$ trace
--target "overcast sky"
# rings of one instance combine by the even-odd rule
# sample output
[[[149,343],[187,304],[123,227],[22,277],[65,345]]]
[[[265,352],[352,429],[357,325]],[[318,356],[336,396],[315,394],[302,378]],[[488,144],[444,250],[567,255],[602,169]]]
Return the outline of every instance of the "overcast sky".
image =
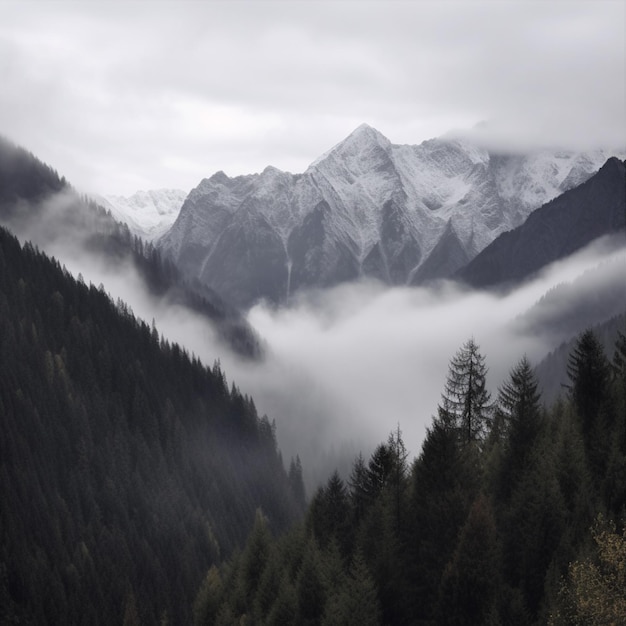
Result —
[[[177,187],[187,191],[219,169],[232,176],[260,171],[268,164],[293,172],[303,172],[312,161],[365,121],[396,143],[415,143],[488,120],[494,136],[507,141],[587,147],[625,145],[626,5],[625,1],[451,2],[303,2],[293,2],[0,2],[0,132],[46,161],[83,191],[129,194],[139,189]]]

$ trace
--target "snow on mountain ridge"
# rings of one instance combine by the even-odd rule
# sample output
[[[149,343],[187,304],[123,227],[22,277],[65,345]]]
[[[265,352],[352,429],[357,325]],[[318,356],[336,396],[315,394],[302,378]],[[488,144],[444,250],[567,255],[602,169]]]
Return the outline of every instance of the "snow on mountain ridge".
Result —
[[[230,178],[221,172],[203,180],[190,194],[173,226],[158,243],[186,273],[203,280],[238,304],[248,304],[260,295],[282,300],[293,286],[322,286],[366,274],[395,284],[449,275],[488,245],[498,235],[519,225],[532,211],[595,173],[610,155],[600,150],[592,153],[544,152],[532,154],[497,154],[459,138],[432,139],[415,146],[393,144],[377,130],[364,124],[312,163],[303,174],[294,175],[269,166],[259,174]],[[451,245],[456,252],[444,252]]]
[[[116,220],[127,224],[132,233],[151,241],[163,235],[173,224],[187,196],[186,192],[176,189],[158,189],[160,190],[139,191],[128,197],[117,195],[111,195],[96,197],[97,201],[110,211]]]

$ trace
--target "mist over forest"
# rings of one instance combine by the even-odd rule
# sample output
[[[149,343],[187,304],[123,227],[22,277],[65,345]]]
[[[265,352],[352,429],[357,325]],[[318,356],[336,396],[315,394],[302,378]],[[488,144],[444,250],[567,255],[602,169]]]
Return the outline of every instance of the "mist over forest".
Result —
[[[626,337],[618,323],[626,307],[626,261],[620,200],[610,205],[617,228],[517,284],[505,283],[490,292],[443,279],[418,287],[398,287],[363,279],[324,289],[300,291],[280,305],[261,300],[242,313],[228,307],[217,294],[186,282],[160,255],[26,152],[8,147],[8,164],[19,170],[0,191],[0,213],[13,234],[0,230],[0,367],[1,451],[8,461],[0,475],[0,493],[8,505],[0,511],[0,523],[6,530],[0,561],[0,621],[55,623],[185,623],[230,625],[244,619],[266,624],[453,624],[499,623],[568,625],[589,610],[622,616],[619,585],[592,589],[575,575],[600,563],[612,581],[617,559],[606,557],[605,544],[622,542],[616,524],[626,507],[625,459]],[[594,593],[591,605],[579,602],[580,593]],[[51,583],[40,594],[40,579]],[[613,159],[618,177],[624,167]]]
[[[624,1],[328,2],[225,1],[61,2],[2,0],[0,9],[0,624],[108,626],[594,626],[626,624],[626,74]]]
[[[468,338],[473,338],[485,353],[488,367],[487,386],[493,396],[518,360],[525,355],[536,366],[550,351],[585,328],[610,318],[626,309],[626,256],[621,235],[603,238],[573,256],[544,268],[538,276],[508,291],[474,291],[448,280],[424,287],[390,287],[374,281],[363,281],[321,290],[298,293],[282,306],[259,301],[245,315],[260,337],[264,356],[259,360],[244,359],[229,350],[206,319],[187,308],[150,295],[131,261],[116,263],[84,246],[88,234],[67,219],[65,229],[59,229],[69,200],[64,192],[47,201],[39,217],[12,220],[13,229],[24,240],[31,241],[89,284],[102,285],[114,300],[124,300],[137,316],[152,325],[170,341],[179,343],[209,366],[219,360],[227,379],[252,397],[259,412],[276,421],[278,442],[285,458],[300,457],[309,494],[337,468],[345,475],[354,456],[361,452],[366,455],[397,426],[401,428],[410,455],[416,457],[442,394],[449,359]],[[580,302],[591,303],[586,313]]]

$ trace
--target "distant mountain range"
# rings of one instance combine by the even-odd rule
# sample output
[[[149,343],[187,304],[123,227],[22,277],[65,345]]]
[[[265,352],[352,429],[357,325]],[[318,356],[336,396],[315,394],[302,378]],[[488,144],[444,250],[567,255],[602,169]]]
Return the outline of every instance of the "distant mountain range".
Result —
[[[534,210],[587,180],[612,156],[605,151],[581,152],[543,152],[523,155],[495,153],[453,137],[433,139],[416,146],[394,144],[372,127],[363,125],[316,161],[302,174],[291,174],[268,166],[262,173],[231,178],[219,171],[191,191],[171,229],[156,242],[159,249],[189,278],[197,279],[237,306],[246,307],[261,298],[280,303],[302,288],[324,287],[368,276],[390,285],[417,284],[454,274],[503,233],[521,225]]]

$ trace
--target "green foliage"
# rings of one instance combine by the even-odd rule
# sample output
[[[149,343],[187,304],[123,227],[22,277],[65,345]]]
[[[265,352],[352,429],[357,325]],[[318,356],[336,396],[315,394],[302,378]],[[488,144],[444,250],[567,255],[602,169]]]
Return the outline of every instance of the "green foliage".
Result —
[[[295,460],[292,458],[289,469],[289,479],[296,502],[304,509],[306,504],[306,499],[302,466],[299,456],[297,454]]]
[[[399,428],[367,458],[356,458],[347,485],[337,472],[314,494],[304,523],[284,535],[304,503],[301,463],[297,457],[284,471],[273,425],[235,385],[229,387],[218,362],[210,370],[178,346],[159,339],[158,330],[136,319],[124,303],[113,304],[102,290],[78,282],[28,244],[22,247],[4,231],[0,232],[0,538],[0,619],[5,623],[190,623],[217,624],[544,623],[549,615],[572,623],[619,622],[622,609],[612,581],[621,582],[621,534],[597,529],[595,554],[588,555],[588,527],[599,510],[618,517],[626,505],[626,390],[623,383],[625,340],[620,334],[611,367],[591,334],[584,332],[570,358],[571,397],[547,410],[540,410],[537,386],[528,361],[522,358],[500,390],[495,414],[485,387],[486,365],[474,341],[467,342],[452,360],[442,403],[411,466]],[[554,593],[555,581],[567,574],[568,581],[561,594]]]
[[[493,416],[481,383],[470,387],[468,371],[485,374],[484,363],[474,344],[463,348],[476,356],[471,365],[455,356],[441,407],[427,432],[418,456],[410,467],[399,427],[365,459],[361,454],[354,460],[347,487],[336,471],[312,498],[305,524],[274,543],[263,571],[253,614],[241,611],[230,616],[254,615],[254,623],[282,623],[339,624],[469,624],[528,626],[540,623],[623,623],[620,547],[624,537],[610,538],[611,553],[588,555],[589,527],[598,510],[618,513],[626,495],[626,475],[622,423],[619,419],[591,418],[591,429],[585,427],[580,408],[593,391],[558,402],[548,410],[541,407],[536,380],[528,359],[522,358],[501,387]],[[587,381],[603,368],[587,368],[587,360],[602,359],[601,354],[582,348],[571,355],[578,389],[595,388]],[[606,408],[624,401],[619,376],[603,379],[604,390],[595,405],[603,416],[611,416]],[[599,477],[591,458],[613,441],[606,469]],[[236,584],[223,597],[224,607],[238,606]],[[468,431],[466,419],[470,412],[483,426]],[[560,579],[567,574],[569,580],[560,592]],[[603,619],[589,616],[590,606]],[[475,393],[480,402],[467,401]],[[603,542],[608,536],[596,532]]]
[[[307,517],[307,527],[318,542],[322,549],[326,548],[329,542],[334,539],[339,546],[343,554],[347,554],[349,547],[349,535],[350,509],[347,490],[337,471],[335,471],[328,480],[326,486],[319,488],[312,500]]]
[[[626,334],[618,330],[618,337],[615,344],[614,354],[611,366],[614,375],[621,384],[626,383]]]
[[[593,428],[599,417],[600,410],[608,395],[609,364],[599,341],[591,330],[587,330],[580,335],[576,345],[569,359],[567,372],[571,382],[571,395],[581,418],[583,434],[588,435],[592,432]]]
[[[381,613],[375,585],[362,554],[357,551],[354,556],[348,573],[341,586],[337,588],[327,604],[322,622],[323,626],[376,626],[381,624]]]
[[[203,625],[213,624],[216,618],[221,603],[223,591],[223,586],[220,573],[216,566],[212,565],[207,574],[204,580],[194,603],[193,612],[194,623],[198,626]]]
[[[406,552],[408,557],[407,572],[409,583],[413,591],[414,612],[420,619],[427,620],[432,618],[435,608],[439,584],[446,565],[454,551],[458,534],[467,516],[471,503],[478,492],[478,476],[471,462],[474,448],[461,446],[456,427],[440,415],[433,422],[427,433],[420,455],[413,465],[410,516],[410,534]]]
[[[524,357],[510,372],[509,379],[505,381],[499,391],[496,413],[501,421],[501,430],[499,434],[504,448],[500,466],[497,487],[502,497],[508,497],[529,466],[531,452],[543,426],[543,419],[536,379],[528,359]]]
[[[460,533],[456,548],[442,576],[439,592],[439,604],[437,609],[438,623],[445,625],[471,626],[477,624],[498,623],[496,606],[500,587],[499,574],[499,551],[495,516],[490,503],[484,495],[479,495],[471,508],[466,521]]]
[[[310,624],[318,624],[322,616],[326,600],[326,591],[324,585],[318,548],[313,542],[309,542],[296,581],[296,592],[298,604],[298,623],[303,625]]]
[[[614,415],[610,386],[610,366],[601,344],[590,329],[580,335],[568,362],[567,372],[571,382],[570,393],[579,416],[592,472],[597,482],[602,480],[606,467],[605,463],[610,446],[607,434],[613,425]]]
[[[120,623],[125,619],[157,624],[165,614],[172,623],[190,623],[193,599],[208,569],[246,540],[257,506],[264,510],[276,532],[287,528],[298,516],[298,509],[270,427],[257,414],[253,402],[235,388],[228,390],[220,368],[209,369],[177,345],[158,340],[153,328],[136,318],[124,303],[113,303],[102,290],[73,280],[68,272],[26,243],[23,247],[4,230],[0,230],[0,503],[0,563],[5,567],[6,583],[0,589],[5,596],[7,617],[33,623]]]

